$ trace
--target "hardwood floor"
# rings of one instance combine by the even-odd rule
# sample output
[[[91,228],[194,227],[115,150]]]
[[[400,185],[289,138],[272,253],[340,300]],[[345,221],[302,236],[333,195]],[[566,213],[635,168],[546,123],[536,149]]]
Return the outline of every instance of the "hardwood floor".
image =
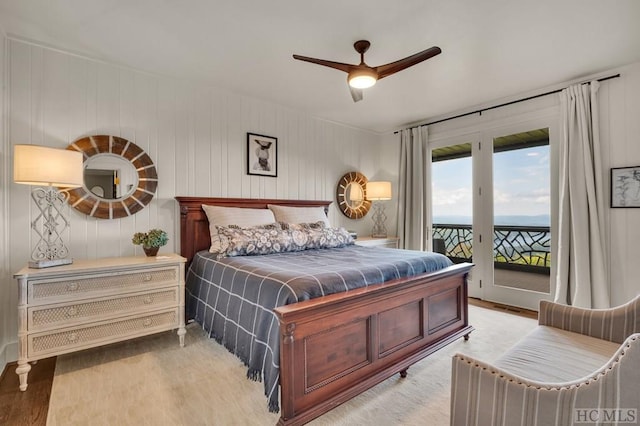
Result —
[[[33,365],[28,377],[28,389],[24,392],[19,391],[19,377],[15,374],[16,362],[7,364],[0,378],[0,425],[9,426],[46,426],[48,409],[54,375],[56,358],[52,357],[38,361]]]
[[[23,392],[18,390],[19,380],[15,373],[16,363],[7,364],[0,378],[0,425],[7,426],[46,426],[47,414],[55,369],[56,357],[39,360],[32,368],[29,374],[29,386],[27,391]],[[478,306],[536,319],[537,312],[480,300],[469,298],[469,303]]]

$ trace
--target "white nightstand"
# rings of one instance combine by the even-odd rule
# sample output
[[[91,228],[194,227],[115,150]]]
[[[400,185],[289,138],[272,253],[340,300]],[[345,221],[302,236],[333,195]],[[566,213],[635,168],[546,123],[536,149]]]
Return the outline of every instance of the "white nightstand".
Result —
[[[372,237],[359,237],[355,240],[355,244],[362,246],[377,247],[399,248],[399,238],[397,237],[376,238]]]
[[[184,346],[185,324],[184,308],[185,258],[175,254],[163,254],[156,257],[126,257],[89,260],[75,260],[73,264],[43,269],[24,268],[14,275],[19,284],[18,319],[18,333],[19,355],[16,372],[20,378],[20,390],[26,390],[31,361],[125,340],[177,328],[180,346]]]

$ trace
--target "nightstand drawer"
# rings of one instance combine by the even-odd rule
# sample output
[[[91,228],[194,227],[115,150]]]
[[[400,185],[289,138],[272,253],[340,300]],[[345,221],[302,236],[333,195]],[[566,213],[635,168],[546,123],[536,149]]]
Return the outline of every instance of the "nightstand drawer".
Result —
[[[117,317],[121,317],[131,313],[148,311],[175,306],[179,303],[179,286],[141,293],[129,294],[125,296],[98,299],[87,301],[83,303],[70,303],[54,305],[43,305],[28,309],[28,327],[31,332],[41,331],[57,327],[70,326]]]
[[[114,342],[126,338],[144,335],[179,327],[179,309],[174,309],[146,314],[141,316],[126,318],[110,322],[105,322],[89,326],[76,327],[54,332],[33,334],[28,336],[28,354],[29,358],[40,357],[49,354],[60,354],[86,348],[92,347],[98,344]]]
[[[159,286],[179,283],[179,267],[168,267],[166,268],[156,268],[129,272],[125,271],[121,272],[84,275],[79,275],[72,278],[29,280],[28,285],[28,303],[31,304],[59,302],[126,292],[140,291]]]

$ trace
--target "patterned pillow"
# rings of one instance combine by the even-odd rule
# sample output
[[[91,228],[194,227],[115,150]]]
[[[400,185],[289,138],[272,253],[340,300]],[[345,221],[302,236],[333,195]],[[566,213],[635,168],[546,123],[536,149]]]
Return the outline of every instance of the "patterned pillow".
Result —
[[[302,251],[313,247],[308,247],[311,242],[310,232],[313,230],[321,230],[327,228],[326,222],[322,221],[310,223],[300,223],[296,224],[292,223],[279,222],[280,226],[282,227],[283,231],[289,233],[291,237],[291,245],[287,251]]]
[[[228,256],[260,255],[283,252],[291,245],[291,239],[290,234],[283,232],[281,226],[277,223],[250,227],[241,227],[233,225],[225,226],[216,226],[217,230],[221,237],[221,245],[218,256],[218,259]]]
[[[295,246],[304,247],[300,249],[313,249],[334,248],[343,247],[355,243],[350,234],[343,228],[335,228],[329,227],[322,221],[310,223],[290,224],[280,223],[284,231],[289,231],[292,235],[292,239]]]
[[[343,228],[335,228],[327,227],[323,221],[297,224],[278,223],[249,227],[242,227],[234,225],[216,227],[220,237],[221,246],[217,258],[253,255],[260,255],[284,252],[291,252],[312,249],[335,248],[342,247],[354,243],[353,237]]]
[[[323,221],[316,221],[318,222],[304,223],[296,223],[278,222],[282,229],[286,230],[293,229],[300,230],[319,229],[323,229],[329,226]]]
[[[354,244],[354,240],[347,230],[343,228],[333,228],[330,227],[322,229],[310,229],[307,231],[309,236],[309,241],[307,244],[307,249],[314,249],[335,248],[344,247],[351,244]]]

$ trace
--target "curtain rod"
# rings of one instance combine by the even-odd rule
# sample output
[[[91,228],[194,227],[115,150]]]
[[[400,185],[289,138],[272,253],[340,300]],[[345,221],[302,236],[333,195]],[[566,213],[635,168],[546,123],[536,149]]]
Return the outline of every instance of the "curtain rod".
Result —
[[[427,123],[422,124],[415,126],[407,128],[407,129],[426,126],[435,124],[470,115],[479,113],[481,116],[482,112],[526,101],[541,97],[560,92],[565,89],[558,89],[552,91],[508,102],[477,110],[442,119]],[[620,73],[610,76],[601,78],[596,81],[600,82],[620,77]],[[398,130],[393,133],[396,134],[400,132],[400,130]],[[583,84],[590,84],[590,82],[584,82]]]

